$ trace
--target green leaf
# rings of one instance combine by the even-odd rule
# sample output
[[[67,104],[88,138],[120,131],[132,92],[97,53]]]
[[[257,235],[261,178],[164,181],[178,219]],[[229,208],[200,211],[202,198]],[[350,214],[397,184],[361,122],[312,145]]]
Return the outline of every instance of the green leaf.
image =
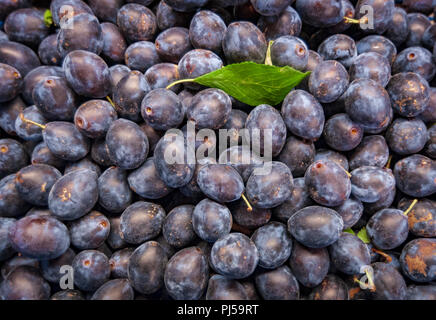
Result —
[[[53,24],[53,20],[51,11],[48,8],[44,13],[44,22],[47,27],[49,27]]]
[[[346,229],[344,229],[343,232],[353,234],[351,235],[356,235],[354,231],[350,228]]]
[[[194,82],[209,87],[221,89],[234,98],[248,105],[255,106],[262,104],[276,105],[283,101],[287,94],[305,78],[310,72],[303,73],[288,66],[280,67],[250,62],[245,62],[241,63],[228,65],[220,69],[201,76],[194,79],[186,79],[177,81],[166,88],[168,88],[178,83],[189,82]]]
[[[363,242],[367,244],[371,242],[368,235],[365,227],[364,227],[358,232],[357,237],[363,241]]]

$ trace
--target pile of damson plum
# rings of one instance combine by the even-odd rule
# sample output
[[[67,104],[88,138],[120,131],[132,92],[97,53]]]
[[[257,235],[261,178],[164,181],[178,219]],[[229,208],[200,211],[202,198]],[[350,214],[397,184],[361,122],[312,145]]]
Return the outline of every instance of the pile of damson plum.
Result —
[[[347,300],[436,300],[436,29],[434,0],[63,0],[46,1],[0,0],[0,300],[30,299],[75,300],[167,300],[254,300],[258,299]],[[248,105],[227,91],[193,82],[173,82],[198,77],[243,61],[273,65],[269,70],[311,71],[278,105]],[[256,77],[265,90],[244,92],[254,78],[247,76],[238,80],[221,77],[239,94],[268,100],[268,86]]]

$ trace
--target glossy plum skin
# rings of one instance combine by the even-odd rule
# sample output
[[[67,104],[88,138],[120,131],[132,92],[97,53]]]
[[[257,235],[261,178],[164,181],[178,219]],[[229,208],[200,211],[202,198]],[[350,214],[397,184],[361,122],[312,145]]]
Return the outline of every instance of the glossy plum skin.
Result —
[[[334,274],[328,274],[323,280],[320,285],[313,289],[309,296],[309,300],[349,300],[348,288],[345,282],[341,278]]]
[[[255,279],[256,287],[263,299],[268,300],[298,300],[300,294],[299,289],[299,285],[297,280],[288,266],[281,266],[279,268],[262,273],[256,275]]]
[[[208,73],[219,69],[223,67],[223,62],[219,56],[213,52],[208,50],[202,49],[195,49],[187,52],[180,60],[178,64],[178,69],[181,79],[193,79]],[[185,87],[192,89],[198,89],[202,87],[198,84],[192,83],[187,82],[189,83],[185,83]]]
[[[155,34],[157,30],[156,18],[153,12],[148,8],[139,4],[133,3],[129,3],[121,7],[117,15],[117,24],[127,40],[130,42],[145,41],[151,40]]]
[[[186,113],[187,118],[195,123],[197,129],[209,128],[214,129],[219,129],[226,123],[230,115],[232,108],[231,98],[223,91],[219,89],[210,88],[201,91],[192,98],[191,105],[187,108]]]
[[[88,137],[93,139],[100,138],[104,137],[112,122],[118,118],[117,113],[109,102],[102,100],[90,100],[81,105],[80,106],[75,113],[74,118],[74,122],[79,131]]]
[[[397,188],[404,193],[413,197],[424,197],[432,195],[436,192],[436,165],[435,161],[422,155],[416,154],[404,158],[396,163],[394,168],[394,172]]]
[[[434,281],[436,277],[436,261],[435,257],[436,247],[436,240],[434,239],[417,238],[417,239],[411,241],[404,246],[400,257],[400,261],[403,273],[410,279],[417,282],[425,282]]]
[[[45,78],[51,76],[60,77],[64,77],[64,73],[61,67],[53,66],[39,66],[28,73],[24,78],[24,84],[22,92],[22,96],[26,102],[30,104],[34,104],[33,97],[33,91],[36,85],[41,81],[45,80]]]
[[[177,64],[184,54],[191,50],[192,48],[189,38],[189,31],[187,28],[179,27],[175,27],[167,29],[158,35],[155,41],[156,50],[160,59],[165,62],[169,62]]]
[[[12,246],[9,240],[8,234],[10,229],[12,228],[16,221],[16,219],[12,218],[10,218],[0,217],[0,261],[4,261],[7,260],[14,255],[15,251],[12,247]]]
[[[156,237],[161,231],[166,214],[164,210],[160,205],[148,202],[138,201],[127,207],[125,211],[122,213],[120,223],[120,229],[123,236],[123,240],[129,243],[135,244],[139,244]]]
[[[190,12],[202,7],[207,3],[207,0],[169,0],[165,2],[172,8],[177,11],[184,12]]]
[[[38,50],[38,55],[41,62],[45,65],[50,65],[57,66],[62,62],[62,58],[57,49],[57,34],[53,34],[44,38],[39,45]]]
[[[208,199],[202,199],[195,207],[192,213],[192,226],[194,233],[204,240],[213,243],[222,237],[230,233],[232,225],[232,216],[229,209],[223,205]]]
[[[77,102],[78,98],[72,89],[68,85],[66,80],[62,77],[51,76],[44,79],[44,81],[39,81],[35,86],[33,90],[32,99],[45,118],[52,120],[71,120],[73,117],[77,107]]]
[[[135,249],[132,248],[124,248],[113,253],[109,260],[109,262],[111,270],[111,277],[114,278],[127,278],[128,276],[128,266],[130,258]]]
[[[92,296],[90,300],[134,300],[134,292],[132,287],[130,284],[128,279],[114,279],[110,280],[97,289]]]
[[[351,172],[352,194],[357,198],[363,202],[372,203],[376,202],[382,199],[395,185],[395,177],[390,169],[371,166],[363,166],[356,169]]]
[[[384,263],[377,262],[371,265],[374,271],[374,284],[376,288],[373,294],[373,298],[376,300],[403,300],[406,298],[407,290],[406,284],[402,276],[396,269],[389,265]]]
[[[149,145],[147,137],[137,124],[132,121],[125,119],[119,119],[111,123],[105,138],[110,158],[114,164],[123,169],[134,169],[139,167],[146,159],[149,149]]]
[[[111,23],[106,22],[101,24],[102,33],[103,39],[103,43],[102,54],[108,61],[113,62],[122,62],[124,59],[124,55],[127,48],[126,41],[121,33],[121,32],[117,26]]]
[[[293,187],[293,179],[292,174],[288,166],[283,163],[274,160],[270,165],[270,172],[268,167],[264,169],[269,172],[262,172],[258,173],[255,171],[251,174],[246,184],[246,194],[249,201],[252,205],[258,208],[272,208],[281,204],[290,197]]]
[[[13,248],[17,251],[28,257],[45,260],[57,258],[67,250],[70,244],[70,238],[67,227],[61,222],[55,218],[50,216],[38,216],[33,215],[19,219],[9,231],[9,239]]]
[[[326,60],[335,60],[341,63],[344,67],[349,68],[357,56],[357,51],[356,46],[354,40],[350,37],[346,35],[342,34],[337,34],[329,37],[322,42],[318,48],[318,53]]]
[[[173,189],[167,186],[157,173],[156,167],[153,158],[148,158],[143,164],[143,165],[131,172],[128,176],[128,183],[132,191],[141,196],[148,199],[159,199],[169,194]]]
[[[184,115],[180,98],[173,91],[162,88],[158,88],[151,91],[144,97],[141,103],[141,114],[144,120],[155,130],[167,130],[171,128],[178,127],[182,122],[184,118]]]
[[[17,171],[28,163],[28,157],[24,148],[21,143],[13,139],[5,138],[7,139],[0,139],[0,170],[1,178],[10,173],[13,173]]]
[[[7,64],[17,69],[20,73],[23,78],[31,71],[36,68],[40,66],[40,62],[38,57],[33,50],[26,46],[20,43],[11,41],[3,41],[0,50],[0,63]]]
[[[387,58],[376,52],[367,52],[359,55],[354,59],[350,67],[349,72],[351,81],[364,78],[367,79],[371,79],[377,82],[385,88],[388,83],[391,76],[391,67],[390,63]]]
[[[432,53],[428,50],[424,48],[420,47],[409,47],[398,54],[395,61],[392,66],[393,73],[411,72],[415,72],[428,81],[431,81],[434,76],[436,72],[435,65],[432,59]]]
[[[93,208],[98,199],[98,190],[97,175],[95,172],[88,169],[82,169],[73,171],[65,175],[56,181],[49,194],[48,203],[50,211],[57,217],[62,220],[74,220],[83,216]]]
[[[409,32],[408,28],[407,13],[403,8],[399,7],[395,7],[393,13],[392,19],[385,33],[386,37],[390,39],[395,45],[399,46],[406,41]]]
[[[83,13],[84,14],[79,14],[72,17],[69,23],[73,24],[74,28],[61,28],[57,36],[57,46],[59,54],[64,57],[70,52],[77,50],[84,50],[98,54],[102,51],[104,43],[103,40],[103,33],[102,28],[98,20],[94,15]]]
[[[0,102],[5,102],[14,99],[20,92],[23,85],[23,79],[19,71],[15,68],[6,64],[0,63],[0,75],[2,79],[0,86]]]
[[[300,39],[296,37],[292,36],[283,36],[276,39],[271,47],[271,60],[274,65],[281,67],[285,66],[289,66],[295,69],[300,70],[305,70],[308,62],[309,51],[307,45]]]
[[[282,162],[288,166],[291,171],[293,177],[299,177],[303,176],[307,169],[310,164],[314,161],[315,155],[315,147],[313,142],[306,140],[299,139],[292,136],[288,138],[286,143],[278,158],[280,162]]]
[[[279,37],[287,35],[295,36],[299,36],[302,28],[302,22],[300,17],[296,10],[292,6],[287,6],[279,15],[270,17],[262,16],[258,20],[258,26],[264,33],[267,41],[274,40]]]
[[[42,132],[41,128],[37,127],[38,126],[29,125],[23,121],[20,117],[17,117],[15,121],[15,130],[18,136],[24,140],[29,141],[34,141],[38,142],[38,141],[42,140]],[[42,114],[39,109],[35,106],[30,106],[23,110],[22,113],[24,118],[44,125],[47,121]]]
[[[313,288],[320,284],[326,276],[329,270],[330,263],[329,254],[327,248],[318,248],[318,249],[306,247],[295,241],[293,243],[292,252],[289,261],[289,265],[294,275],[299,282],[306,287]]]
[[[305,246],[312,248],[321,248],[326,247],[337,241],[341,234],[343,227],[343,219],[333,210],[328,208],[317,206],[310,206],[297,211],[288,221],[288,230],[293,237],[299,242]]]
[[[15,182],[17,190],[21,197],[28,203],[38,206],[47,206],[49,193],[54,184],[62,175],[57,169],[51,166],[43,164],[35,164],[23,168],[19,171],[16,174]]]
[[[397,118],[391,125],[388,130],[386,134],[386,139],[388,143],[391,150],[400,155],[405,155],[417,153],[424,148],[428,138],[428,134],[427,129],[425,124],[422,120],[416,119],[407,119]]]
[[[406,241],[408,234],[408,218],[403,213],[403,211],[395,209],[382,209],[373,215],[368,222],[367,227],[367,232],[373,244],[379,249],[386,250],[394,249]]]
[[[255,229],[260,227],[266,224],[270,221],[272,214],[271,209],[261,209],[255,207],[250,211],[245,202],[242,199],[229,204],[229,208],[232,214],[235,224],[250,229]]]
[[[232,22],[228,27],[222,42],[223,51],[228,63],[236,63],[246,61],[252,61],[258,63],[262,63],[264,62],[267,49],[267,43],[265,38],[261,31],[253,24],[247,21]]]
[[[192,14],[175,10],[164,1],[160,1],[156,8],[157,27],[161,30],[165,30],[169,28],[178,26],[181,27],[187,27],[189,18]]]
[[[307,187],[306,187],[304,178],[297,178],[293,180],[294,186],[291,194],[289,198],[285,200],[282,204],[274,208],[273,209],[273,214],[275,218],[282,222],[286,223],[291,216],[299,210],[314,203],[312,199],[310,198]]]
[[[52,153],[57,157],[69,161],[76,161],[85,157],[90,148],[90,143],[87,137],[81,134],[79,130],[72,123],[63,121],[55,121],[47,123],[43,133],[43,139],[51,153]]]
[[[436,204],[434,201],[427,199],[422,199],[417,202],[407,215],[408,217],[409,231],[415,235],[419,237],[436,237],[436,225],[435,221],[436,217]],[[407,210],[413,201],[406,198],[404,198],[399,201],[397,208],[401,210]]]
[[[296,9],[304,22],[314,27],[327,27],[335,25],[339,23],[343,19],[344,15],[343,9],[341,1],[335,0],[326,0],[328,1],[320,0],[296,0]]]
[[[281,113],[288,129],[294,134],[304,139],[315,140],[321,136],[325,120],[324,112],[320,103],[309,93],[303,90],[292,90],[286,97],[282,105]]]
[[[109,280],[110,273],[110,269],[108,257],[104,254],[96,250],[85,250],[77,254],[73,261],[72,265],[74,272],[74,283],[80,290],[92,292],[99,288],[102,285]]]
[[[105,61],[94,53],[82,50],[76,50],[69,53],[65,58],[63,62],[63,69],[68,83],[75,92],[80,95],[92,98],[102,98],[107,96],[110,91],[110,76],[109,69]]]
[[[25,266],[21,266],[12,271],[0,285],[0,298],[3,300],[48,300],[50,296],[50,286],[40,275],[37,268]]]
[[[363,53],[370,52],[374,52],[378,53],[387,58],[391,65],[395,61],[397,54],[397,49],[393,42],[387,38],[383,36],[377,35],[370,35],[363,38],[356,43],[357,49],[359,55]]]
[[[104,171],[98,179],[99,204],[108,211],[112,213],[119,213],[125,210],[130,203],[131,203],[132,195],[127,179],[127,173],[123,170],[117,167],[110,167]]]
[[[171,210],[166,217],[162,228],[162,232],[163,236],[168,244],[174,247],[179,248],[183,248],[188,246],[196,237],[193,226],[193,217],[194,205],[181,205]]]
[[[347,229],[353,226],[359,221],[363,214],[364,208],[362,202],[353,196],[350,196],[343,204],[333,208],[342,218],[344,223],[344,229]]]
[[[390,81],[387,88],[391,101],[393,109],[402,116],[407,117],[414,117],[423,112],[430,100],[430,89],[428,84],[418,73],[407,72],[405,73],[398,73],[393,76]]]
[[[218,202],[231,202],[239,199],[244,190],[244,184],[242,179],[237,170],[229,165],[217,164],[207,164],[199,170],[197,177],[197,182],[202,192],[210,198]]]
[[[141,103],[143,99],[150,90],[150,87],[147,82],[144,76],[141,72],[135,70],[130,72],[119,81],[116,86],[113,92],[113,98],[116,110],[120,116],[128,119],[134,121],[138,121],[140,118],[141,107]]]
[[[384,137],[380,135],[374,135],[370,136],[365,136],[362,140],[360,144],[356,147],[350,157],[349,165],[351,170],[355,169],[362,166],[372,166],[383,167],[387,163],[389,156],[389,150],[388,146]]]
[[[241,283],[237,281],[221,275],[216,274],[211,276],[208,282],[207,290],[206,295],[206,300],[248,300],[248,296],[246,291],[244,287]]]
[[[323,134],[324,134],[324,138],[327,144],[332,148],[339,151],[349,151],[355,149],[362,139],[364,133],[362,128],[358,124],[351,120],[347,114],[343,113],[340,113],[333,116],[326,121]]]
[[[60,268],[64,265],[72,265],[72,263],[76,254],[71,248],[68,248],[62,255],[54,259],[48,260],[43,260],[39,262],[41,271],[41,274],[45,280],[51,283],[60,283],[62,275],[60,272]]]
[[[149,41],[139,41],[131,44],[125,51],[124,57],[125,63],[129,68],[133,70],[137,70],[143,73],[145,72],[154,65],[161,62],[156,50],[154,43]]]
[[[338,99],[346,90],[349,82],[349,76],[344,66],[339,62],[331,60],[327,60],[319,63],[311,73],[309,79],[309,90],[320,103],[329,103]]]
[[[155,292],[161,288],[164,284],[164,276],[165,270],[168,260],[164,250],[158,242],[152,241],[148,241],[137,247],[131,256],[128,265],[128,277],[134,289],[139,292],[145,294],[150,294]]]
[[[366,29],[361,31],[368,33],[376,33],[381,34],[385,32],[388,27],[390,22],[392,19],[395,6],[395,0],[386,0],[382,1],[374,0],[359,0],[356,6],[356,18],[359,19],[363,17],[368,13],[365,10],[365,6],[371,6],[373,9],[373,30]]]
[[[110,230],[110,222],[101,212],[93,211],[88,214],[74,221],[69,224],[69,229],[71,238],[71,242],[73,246],[80,250],[91,249],[95,249],[101,246],[107,238],[109,234]]]
[[[357,123],[362,126],[365,130],[370,129],[378,129],[383,127],[389,120],[391,109],[391,104],[388,93],[383,87],[373,80],[369,79],[359,79],[352,82],[345,93],[345,109],[350,118]]]
[[[258,263],[259,258],[258,255],[258,251],[253,241],[246,236],[240,233],[231,233],[216,241],[212,247],[211,254],[211,258],[210,262],[214,270],[223,275],[229,278],[236,279],[246,278],[253,273]]]
[[[210,50],[216,53],[220,53],[222,50],[222,42],[226,29],[226,25],[219,15],[211,11],[207,10],[203,10],[196,13],[191,20],[189,28],[189,32],[190,40],[194,48],[199,49],[205,49]]]
[[[268,269],[275,269],[284,264],[291,254],[292,248],[292,241],[290,236],[287,231],[286,225],[278,222],[271,222],[257,229],[252,235],[251,240],[255,243],[257,250],[258,248],[259,260],[258,265],[263,268]]]
[[[199,247],[188,247],[177,252],[169,261],[165,269],[164,280],[165,286],[170,296],[176,300],[195,300],[200,298],[204,292],[206,288],[209,276],[209,267],[207,259]]]
[[[179,80],[180,76],[177,64],[169,63],[157,63],[146,70],[145,77],[149,85],[151,90],[161,88],[165,88],[172,83]],[[176,85],[172,87],[171,86],[170,90],[177,92],[180,86],[181,85]]]
[[[352,275],[361,273],[361,268],[370,264],[371,262],[370,253],[366,244],[361,241],[357,236],[347,233],[342,233],[338,241],[333,244],[329,247],[329,253],[331,260],[332,264],[340,271],[346,274]]]
[[[317,160],[309,166],[305,174],[305,184],[312,199],[321,205],[330,206],[338,206],[345,202],[350,195],[352,187],[350,179],[348,176],[346,171],[340,165],[333,161],[329,160]]]
[[[15,173],[7,176],[0,180],[0,196],[1,194],[0,203],[0,216],[5,217],[16,217],[21,216],[27,212],[30,208],[30,204],[24,201],[24,200],[19,194],[15,184]]]
[[[246,121],[245,128],[248,129],[248,134],[250,138],[250,141],[260,136],[260,150],[254,150],[262,154],[267,150],[271,150],[271,154],[266,156],[277,156],[281,151],[286,141],[286,125],[278,110],[269,105],[263,104],[256,107],[250,112]]]

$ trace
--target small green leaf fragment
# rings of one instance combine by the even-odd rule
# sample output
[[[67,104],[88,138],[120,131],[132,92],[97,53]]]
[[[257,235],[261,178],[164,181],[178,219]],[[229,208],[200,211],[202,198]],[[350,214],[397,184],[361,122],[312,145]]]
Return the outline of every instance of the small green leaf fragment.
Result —
[[[250,62],[241,63],[228,65],[222,68],[196,78],[195,82],[208,87],[221,89],[231,96],[240,101],[251,106],[257,106],[261,104],[267,104],[273,106],[279,104],[293,88],[299,84],[310,72],[303,73],[288,66],[280,67]]]
[[[363,242],[367,244],[371,242],[368,235],[365,227],[364,227],[358,232],[357,237],[363,241]]]
[[[351,235],[356,235],[354,231],[350,228],[346,229],[344,229],[343,232],[353,234]]]
[[[53,24],[53,20],[51,11],[48,8],[46,11],[45,9],[44,16],[44,22],[47,27],[49,27]]]

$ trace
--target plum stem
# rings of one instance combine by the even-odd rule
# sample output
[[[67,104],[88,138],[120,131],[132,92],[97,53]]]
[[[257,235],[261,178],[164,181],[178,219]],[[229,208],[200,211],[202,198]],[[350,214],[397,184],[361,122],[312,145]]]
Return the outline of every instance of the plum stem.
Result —
[[[392,159],[392,155],[389,155],[389,157],[386,165],[385,168],[390,169]]]
[[[274,65],[272,64],[271,55],[271,48],[274,41],[272,40],[270,41],[269,41],[264,64],[267,65]]]
[[[191,82],[195,82],[195,79],[180,79],[182,80],[178,80],[170,84],[165,88],[168,89],[169,89],[174,86],[181,83]]]
[[[244,201],[246,204],[248,208],[249,209],[247,209],[250,213],[253,209],[247,198],[246,198],[244,194],[241,195],[241,196]]]
[[[106,96],[106,98],[110,104],[111,104],[114,109],[115,107],[115,105],[111,98],[108,96]]]
[[[35,122],[24,117],[23,113],[20,113],[19,116],[22,121],[28,123],[32,124],[39,127],[44,130],[46,127],[46,125],[43,125],[39,123]]]
[[[406,215],[407,216],[410,211],[411,211],[418,201],[417,199],[414,199],[411,204],[405,212],[404,210],[404,215]]]
[[[350,18],[346,16],[344,18],[345,23],[352,24],[357,24],[366,23],[368,21],[367,17],[364,17],[360,19],[356,19]]]
[[[382,251],[375,248],[372,248],[372,251],[384,257],[388,263],[392,262],[392,258],[389,255]]]

